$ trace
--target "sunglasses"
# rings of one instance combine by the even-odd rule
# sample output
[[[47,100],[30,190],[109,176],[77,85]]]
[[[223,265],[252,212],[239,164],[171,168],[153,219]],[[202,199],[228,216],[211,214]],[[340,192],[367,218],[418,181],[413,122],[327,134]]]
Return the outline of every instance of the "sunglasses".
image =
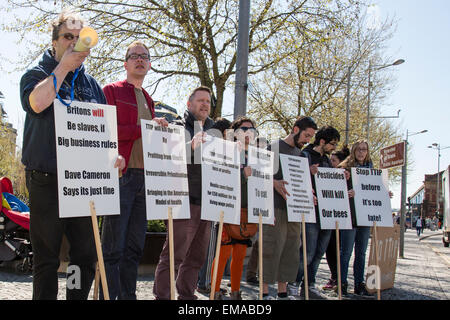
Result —
[[[239,129],[238,127],[235,131],[241,130],[244,132],[250,131],[249,130],[255,134],[258,134],[258,130],[256,128],[252,127],[241,127]]]
[[[129,59],[134,60],[138,60],[136,59],[140,58],[144,60],[149,60],[150,56],[147,54],[131,54],[125,59],[127,60]]]
[[[79,37],[80,36],[75,36],[74,34],[70,33],[63,33],[65,34],[61,34],[57,36],[59,37],[63,36],[65,39],[70,41],[74,39],[75,37],[78,41]]]

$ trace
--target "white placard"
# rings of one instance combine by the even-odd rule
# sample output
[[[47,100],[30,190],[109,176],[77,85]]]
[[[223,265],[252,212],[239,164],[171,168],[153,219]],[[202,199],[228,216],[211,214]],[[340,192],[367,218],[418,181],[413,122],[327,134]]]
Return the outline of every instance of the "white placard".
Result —
[[[372,226],[375,221],[377,226],[386,227],[393,227],[391,204],[388,186],[388,173],[387,169],[351,168],[351,172],[353,188],[355,192],[354,201],[355,205],[356,221],[358,226]]]
[[[60,218],[87,216],[91,216],[90,207],[90,200],[94,201],[97,215],[111,215],[120,214],[119,184],[118,171],[114,166],[118,153],[116,110],[115,106],[73,101],[68,108],[55,98],[54,105],[58,185],[59,214]]]
[[[273,225],[274,223],[274,205],[273,182],[273,174],[274,152],[263,149],[257,148],[253,146],[248,146],[248,165],[252,170],[252,175],[248,177],[247,183],[248,201],[248,223],[259,223],[259,213],[262,217],[262,223]]]
[[[186,158],[185,129],[181,126],[171,125],[167,127],[160,126],[155,121],[141,120],[141,126],[143,149],[145,180],[146,206],[147,218],[149,220],[168,219],[168,211],[170,206],[172,209],[173,219],[190,219],[189,192],[187,173]]]
[[[202,196],[201,219],[212,221],[220,221],[220,212],[224,211],[224,223],[235,224],[240,224],[241,195],[240,180],[240,158],[237,143],[218,138],[207,136],[207,141],[202,144]]]
[[[283,180],[288,182],[285,187],[290,196],[287,196],[286,202],[289,222],[302,222],[302,214],[304,214],[306,224],[307,223],[316,223],[316,218],[313,195],[313,190],[312,186],[308,159],[303,157],[283,154],[280,154],[280,159],[283,175]]]
[[[351,215],[348,196],[347,183],[344,172],[344,169],[341,169],[318,167],[318,173],[314,175],[316,190],[316,195],[318,200],[318,204],[321,229],[336,229],[336,221],[339,221],[339,229],[352,229]]]

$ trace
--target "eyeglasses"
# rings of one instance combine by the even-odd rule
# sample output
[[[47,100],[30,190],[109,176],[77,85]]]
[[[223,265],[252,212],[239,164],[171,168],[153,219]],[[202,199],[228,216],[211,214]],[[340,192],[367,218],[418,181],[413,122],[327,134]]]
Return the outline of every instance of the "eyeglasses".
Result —
[[[336,142],[329,142],[328,144],[333,146],[336,147],[338,143]]]
[[[245,132],[249,130],[255,134],[258,134],[258,130],[256,128],[252,127],[242,127],[238,128],[234,131],[243,130],[241,131]]]
[[[63,33],[65,34],[61,34],[57,36],[59,37],[63,36],[66,40],[71,41],[75,38],[78,40],[79,38],[79,36],[77,36],[71,33]]]
[[[125,59],[127,60],[129,59],[134,60],[138,60],[136,59],[140,58],[144,60],[149,60],[150,56],[147,54],[131,54]]]

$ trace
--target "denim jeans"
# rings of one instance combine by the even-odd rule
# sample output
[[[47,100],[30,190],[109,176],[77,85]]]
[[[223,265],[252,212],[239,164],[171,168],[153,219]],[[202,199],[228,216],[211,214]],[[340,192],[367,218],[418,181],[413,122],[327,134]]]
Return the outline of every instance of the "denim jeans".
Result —
[[[308,281],[308,285],[314,284],[319,265],[320,265],[320,261],[327,249],[331,235],[332,230],[320,230],[320,223],[305,223],[306,239],[307,263]],[[298,270],[296,282],[304,285],[303,281],[304,275],[304,268],[303,243],[300,247],[300,262]]]
[[[70,245],[69,255],[70,259],[69,266],[74,265],[78,266],[80,271],[80,287],[75,286],[74,288],[66,287],[66,300],[83,300],[87,299],[94,279],[97,257],[91,219],[91,217],[59,218],[58,191],[57,178],[56,174],[45,173],[34,171],[26,171],[26,181],[29,192],[30,206],[30,234],[33,251],[33,292],[32,299],[37,300],[56,300],[58,292],[58,277],[57,272],[60,262],[59,257],[63,234],[65,234]]]
[[[366,227],[360,226],[361,227],[356,227],[350,230],[340,230],[341,260],[341,280],[342,284],[348,284],[347,280],[349,263],[354,246],[355,249],[353,266],[354,282],[355,287],[364,281],[365,260],[368,243],[370,235],[370,227]]]
[[[136,300],[136,287],[138,266],[143,254],[147,224],[145,194],[144,173],[143,169],[137,169],[129,168],[120,179],[120,215],[104,216],[102,232],[102,246],[110,299],[131,300]]]

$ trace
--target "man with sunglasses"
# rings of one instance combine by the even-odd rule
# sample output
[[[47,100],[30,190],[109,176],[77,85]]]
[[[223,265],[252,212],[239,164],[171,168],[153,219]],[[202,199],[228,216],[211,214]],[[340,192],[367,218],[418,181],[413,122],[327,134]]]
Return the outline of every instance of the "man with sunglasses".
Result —
[[[138,271],[138,266],[144,252],[145,238],[147,227],[146,205],[145,196],[144,163],[140,119],[156,121],[160,125],[167,126],[168,122],[163,118],[155,118],[154,103],[151,97],[143,87],[143,82],[151,66],[150,61],[149,51],[146,45],[139,41],[135,41],[128,46],[125,56],[124,67],[126,71],[126,79],[106,85],[103,90],[105,94],[108,104],[115,105],[117,113],[119,152],[125,157],[126,165],[120,178],[120,205],[121,211],[119,216],[105,216],[102,237],[102,244],[110,299],[131,300],[136,300],[136,286]]]
[[[308,291],[310,299],[325,299],[315,284],[316,274],[322,257],[327,249],[331,234],[331,230],[321,230],[320,225],[318,205],[315,206],[316,216],[316,223],[306,223],[306,236],[307,268],[308,276]],[[308,158],[310,166],[312,186],[315,192],[315,181],[313,176],[317,171],[317,167],[324,167],[333,168],[329,157],[336,147],[340,139],[340,134],[336,129],[330,126],[326,126],[319,129],[316,134],[314,142],[302,150],[302,155]],[[300,296],[305,297],[304,279],[303,248],[301,246],[299,251],[300,257],[300,262],[298,266],[297,283],[291,283],[288,285],[292,295],[297,295],[299,285],[301,282],[301,289]]]
[[[86,74],[83,63],[90,51],[74,53],[73,49],[84,23],[79,15],[69,12],[62,12],[52,24],[52,48],[45,51],[41,61],[22,76],[20,86],[21,104],[26,113],[24,131],[22,161],[25,166],[27,186],[29,193],[31,217],[30,233],[33,250],[33,299],[57,299],[58,281],[57,272],[60,261],[59,256],[63,235],[65,234],[70,246],[70,265],[79,266],[80,286],[67,286],[66,299],[87,299],[95,273],[95,264],[97,260],[91,221],[89,217],[68,218],[60,219],[58,209],[57,165],[54,114],[53,102],[55,98],[83,101],[105,104],[106,100],[101,88],[92,76]],[[115,166],[124,166],[123,158],[120,164],[117,160]]]

